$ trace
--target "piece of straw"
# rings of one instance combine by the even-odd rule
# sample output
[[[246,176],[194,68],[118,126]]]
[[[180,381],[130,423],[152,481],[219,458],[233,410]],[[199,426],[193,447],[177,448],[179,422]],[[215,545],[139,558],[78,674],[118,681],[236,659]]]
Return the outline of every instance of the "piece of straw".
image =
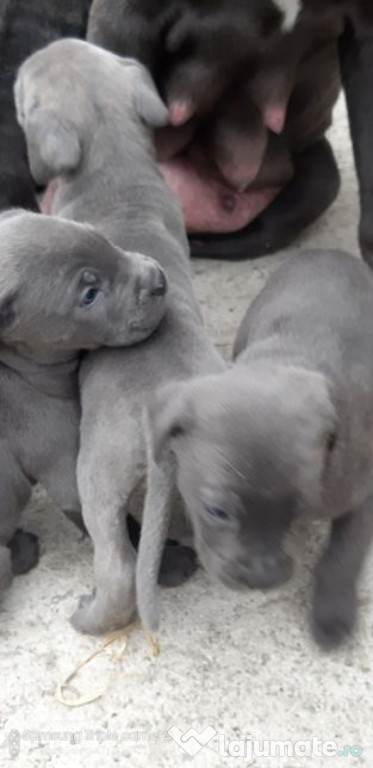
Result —
[[[98,647],[91,651],[85,659],[78,663],[63,681],[57,684],[55,697],[59,702],[68,707],[78,707],[95,701],[104,695],[110,687],[110,683],[103,687],[95,689],[89,693],[80,695],[78,694],[66,698],[65,691],[69,684],[78,674],[80,670],[86,666],[97,656],[101,654],[111,645],[119,639],[124,638],[123,642],[119,648],[111,652],[110,657],[113,662],[117,663],[122,659],[127,646],[128,635],[134,630],[140,628],[139,623],[132,623],[126,627],[114,631],[103,638]],[[154,657],[159,654],[159,648],[157,642],[150,634],[146,634],[146,638],[149,646],[151,656]]]

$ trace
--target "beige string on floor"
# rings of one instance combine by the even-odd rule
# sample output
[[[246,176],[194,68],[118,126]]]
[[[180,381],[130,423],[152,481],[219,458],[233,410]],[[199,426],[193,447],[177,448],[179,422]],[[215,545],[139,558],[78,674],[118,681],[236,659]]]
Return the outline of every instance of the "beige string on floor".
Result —
[[[118,663],[122,659],[127,646],[127,641],[129,636],[133,630],[141,628],[139,623],[132,623],[126,627],[115,631],[105,636],[99,644],[86,658],[79,662],[69,674],[64,678],[62,682],[58,683],[55,696],[59,702],[68,707],[78,707],[95,701],[104,695],[110,689],[110,681],[104,686],[93,690],[85,694],[81,694],[66,696],[66,690],[73,679],[77,676],[81,669],[85,667],[96,657],[104,652],[108,647],[118,640],[123,639],[123,641],[119,648],[111,652],[111,659],[114,663]],[[157,643],[153,636],[146,634],[146,638],[149,646],[151,656],[156,657],[159,653],[159,648]]]

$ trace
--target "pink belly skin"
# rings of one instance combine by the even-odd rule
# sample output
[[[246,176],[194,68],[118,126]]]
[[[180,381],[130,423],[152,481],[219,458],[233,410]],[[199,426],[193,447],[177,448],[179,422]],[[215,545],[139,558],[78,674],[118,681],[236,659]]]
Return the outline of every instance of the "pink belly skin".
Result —
[[[186,157],[179,157],[159,165],[164,177],[177,198],[180,205],[188,233],[229,233],[243,228],[266,208],[280,190],[280,187],[268,187],[264,189],[241,192],[236,191],[227,187],[217,171],[213,174],[208,170],[199,167],[197,172],[195,165]]]

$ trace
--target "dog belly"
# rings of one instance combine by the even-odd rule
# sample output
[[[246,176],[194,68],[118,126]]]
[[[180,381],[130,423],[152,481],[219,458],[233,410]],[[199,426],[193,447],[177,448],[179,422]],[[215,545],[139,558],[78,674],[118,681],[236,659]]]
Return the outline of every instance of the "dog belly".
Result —
[[[239,192],[229,187],[217,173],[212,173],[200,166],[196,167],[187,157],[180,157],[160,166],[164,177],[178,200],[181,207],[187,229],[189,233],[216,232],[227,233],[241,229],[260,214],[269,204],[281,188],[275,186],[262,189]]]

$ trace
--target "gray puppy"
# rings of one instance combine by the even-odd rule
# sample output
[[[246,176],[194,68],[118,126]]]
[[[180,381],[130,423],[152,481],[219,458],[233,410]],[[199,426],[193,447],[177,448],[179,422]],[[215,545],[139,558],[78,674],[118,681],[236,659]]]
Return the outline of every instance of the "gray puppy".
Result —
[[[161,268],[150,259],[122,251],[90,227],[45,216],[14,210],[0,216],[0,391],[1,406],[0,487],[2,509],[0,517],[0,588],[4,588],[12,581],[11,552],[25,571],[25,548],[31,542],[18,534],[9,550],[6,546],[16,531],[21,513],[31,494],[33,484],[39,480],[51,496],[66,513],[79,513],[80,506],[76,481],[80,413],[78,393],[78,367],[81,350],[94,349],[104,345],[128,345],[143,340],[161,319],[165,309],[165,300],[157,294]]]
[[[135,554],[127,533],[124,513],[131,498],[146,474],[146,432],[143,418],[144,408],[154,389],[165,383],[223,369],[224,364],[204,332],[200,311],[193,294],[187,241],[181,212],[157,168],[149,128],[167,124],[168,114],[146,69],[133,60],[122,59],[91,44],[72,40],[55,43],[34,55],[21,67],[16,88],[18,117],[25,131],[32,174],[41,182],[60,174],[59,186],[53,205],[53,212],[75,220],[91,222],[114,242],[154,256],[166,271],[169,287],[166,315],[152,338],[137,349],[99,352],[88,356],[81,369],[82,415],[78,481],[84,520],[94,544],[94,565],[97,589],[94,596],[82,600],[72,619],[74,626],[84,632],[99,633],[128,622],[135,609]],[[169,490],[167,465],[159,480],[161,487]]]
[[[270,588],[290,578],[293,564],[287,548],[289,535],[304,519],[323,519],[331,522],[330,540],[316,568],[312,620],[314,633],[320,645],[339,645],[353,630],[357,606],[356,583],[372,539],[373,521],[373,276],[367,267],[349,255],[334,251],[304,253],[280,267],[251,305],[240,328],[235,345],[236,365],[224,374],[168,386],[155,397],[151,409],[151,424],[156,461],[171,451],[176,463],[177,483],[192,522],[198,556],[212,577],[234,588]],[[138,561],[138,599],[140,615],[148,628],[155,629],[158,623],[158,605],[154,577],[162,543],[164,509],[156,500],[147,507]]]

